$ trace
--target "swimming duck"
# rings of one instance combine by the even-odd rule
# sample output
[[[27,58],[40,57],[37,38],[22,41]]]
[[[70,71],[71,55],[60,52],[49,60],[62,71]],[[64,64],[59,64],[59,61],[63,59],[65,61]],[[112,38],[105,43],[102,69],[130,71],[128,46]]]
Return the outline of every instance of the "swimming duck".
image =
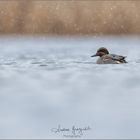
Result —
[[[106,48],[102,47],[98,49],[95,55],[90,56],[93,57],[99,56],[99,57],[96,63],[99,64],[116,64],[127,63],[125,59],[127,57],[123,56],[114,54],[109,54],[109,52]]]

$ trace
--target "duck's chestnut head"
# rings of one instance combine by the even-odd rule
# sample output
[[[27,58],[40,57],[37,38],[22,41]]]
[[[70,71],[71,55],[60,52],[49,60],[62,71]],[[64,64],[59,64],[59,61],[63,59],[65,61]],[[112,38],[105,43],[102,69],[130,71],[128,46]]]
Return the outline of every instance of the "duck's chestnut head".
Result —
[[[99,56],[102,57],[104,55],[109,54],[109,52],[106,48],[102,47],[98,49],[95,55],[90,56],[93,57]]]

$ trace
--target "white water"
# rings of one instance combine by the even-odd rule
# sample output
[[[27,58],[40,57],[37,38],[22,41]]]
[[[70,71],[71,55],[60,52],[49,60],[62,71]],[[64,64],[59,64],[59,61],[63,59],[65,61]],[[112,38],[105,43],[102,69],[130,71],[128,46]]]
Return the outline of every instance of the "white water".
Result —
[[[81,138],[140,138],[139,129],[140,131],[140,37],[94,37],[72,38],[30,37],[0,37],[0,138],[65,138],[62,132],[58,133],[51,132],[51,128],[57,128],[59,124],[64,128],[70,128],[74,125],[82,128],[88,126],[92,129],[82,134]],[[114,65],[99,65],[95,64],[96,58],[89,57],[101,46],[109,48],[108,49],[113,53],[127,56],[128,64]]]

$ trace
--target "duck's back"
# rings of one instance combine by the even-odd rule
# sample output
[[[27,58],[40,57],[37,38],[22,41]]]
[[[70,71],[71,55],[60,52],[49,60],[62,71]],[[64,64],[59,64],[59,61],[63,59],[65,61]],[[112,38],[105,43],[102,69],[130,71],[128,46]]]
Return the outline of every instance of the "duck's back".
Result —
[[[108,54],[103,56],[99,58],[98,57],[97,64],[114,64],[127,63],[125,59],[126,57],[118,55],[112,54]]]

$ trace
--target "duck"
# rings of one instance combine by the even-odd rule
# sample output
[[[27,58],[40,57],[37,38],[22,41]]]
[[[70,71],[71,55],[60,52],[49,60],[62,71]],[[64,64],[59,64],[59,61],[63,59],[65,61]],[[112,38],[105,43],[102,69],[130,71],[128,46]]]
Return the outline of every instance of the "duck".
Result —
[[[109,49],[104,48],[106,47],[102,47],[98,49],[96,53],[97,54],[95,54],[90,57],[95,57],[99,56],[99,58],[98,58],[96,63],[99,64],[118,64],[127,63],[126,59],[125,61],[126,56],[118,55],[114,54],[110,54],[108,50]]]

